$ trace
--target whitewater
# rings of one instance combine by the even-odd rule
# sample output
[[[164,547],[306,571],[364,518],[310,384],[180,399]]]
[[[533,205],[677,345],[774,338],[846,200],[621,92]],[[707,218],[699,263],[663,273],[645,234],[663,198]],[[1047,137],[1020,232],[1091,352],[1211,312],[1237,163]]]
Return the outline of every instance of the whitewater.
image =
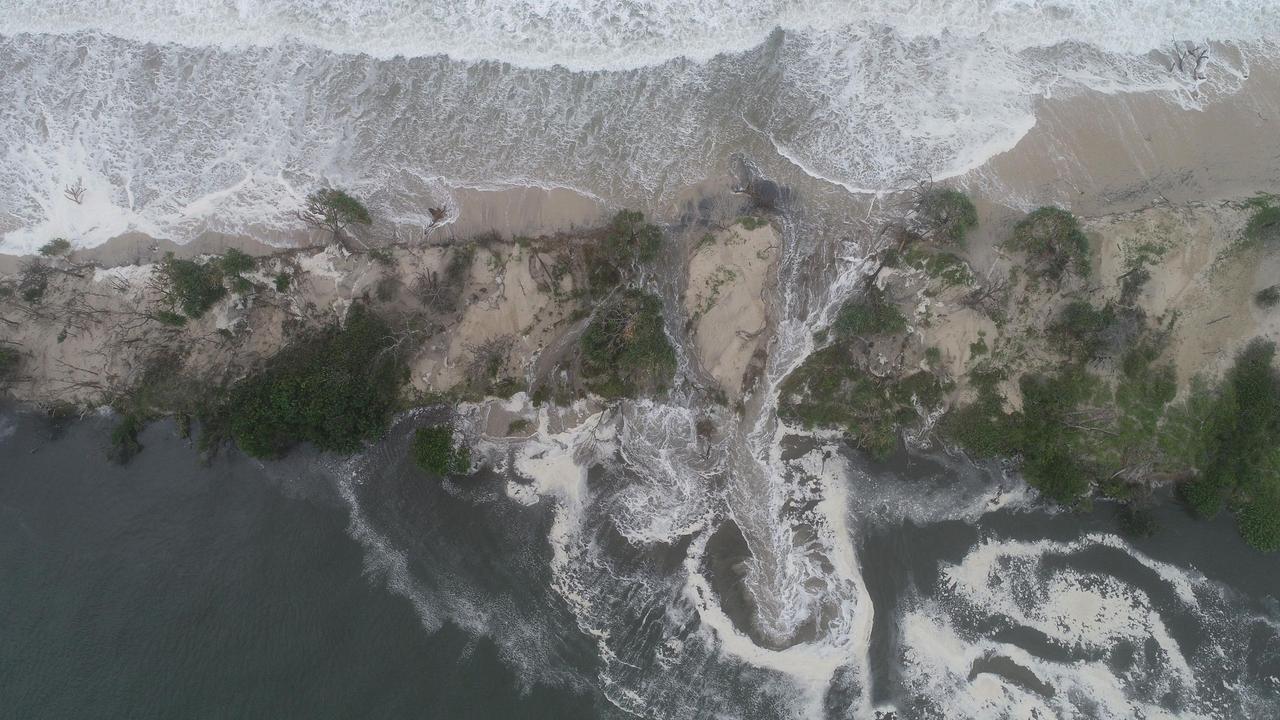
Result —
[[[338,467],[338,490],[373,574],[412,600],[428,632],[448,623],[493,639],[523,682],[598,687],[622,717],[873,717],[877,711],[916,711],[920,717],[1242,717],[1265,708],[1270,677],[1248,677],[1222,690],[1223,677],[1248,671],[1234,644],[1275,644],[1278,630],[1265,607],[1234,605],[1232,590],[1191,570],[1154,560],[1109,534],[1037,542],[1009,534],[967,538],[926,587],[904,588],[894,604],[877,607],[864,572],[871,561],[862,538],[891,525],[927,528],[995,516],[1015,527],[1037,504],[1025,487],[943,458],[936,477],[906,486],[820,434],[790,447],[776,413],[778,385],[814,348],[814,339],[869,270],[865,261],[877,196],[925,178],[960,176],[1012,148],[1035,127],[1041,100],[1087,94],[1151,93],[1177,112],[1197,112],[1238,92],[1257,61],[1275,59],[1280,10],[1271,0],[1139,2],[1131,0],[792,2],[728,0],[329,2],[322,0],[195,2],[0,2],[0,223],[0,253],[29,253],[55,236],[89,248],[131,231],[184,243],[213,232],[287,243],[306,193],[318,186],[339,185],[368,200],[379,239],[404,239],[432,221],[429,207],[457,210],[457,189],[521,186],[573,189],[612,207],[635,207],[668,221],[691,185],[740,172],[805,189],[821,208],[783,207],[776,324],[761,388],[739,421],[723,410],[724,440],[703,452],[691,388],[678,384],[669,399],[581,413],[577,424],[554,428],[543,410],[533,438],[517,443],[494,440],[476,450],[508,482],[485,502],[549,508],[549,592],[596,650],[600,667],[580,673],[559,666],[554,636],[535,611],[485,596],[485,582],[426,579],[410,526],[368,477],[379,456]],[[707,569],[719,529],[732,523],[750,554],[739,566],[753,616],[747,628],[722,605]],[[899,647],[901,706],[876,693],[875,631],[889,614]],[[980,667],[994,660],[1017,665],[1061,690],[1050,696]],[[1175,72],[1175,54],[1189,47],[1209,48],[1207,67]],[[839,248],[815,271],[815,248]],[[75,182],[86,187],[82,202],[64,193]],[[1178,624],[1206,630],[1192,643]]]
[[[938,179],[970,170],[1017,143],[1035,124],[1036,99],[1082,91],[1159,93],[1180,107],[1194,108],[1234,91],[1248,72],[1250,57],[1270,54],[1280,10],[1265,0],[1238,2],[724,2],[320,2],[0,2],[0,92],[13,100],[0,118],[0,252],[28,252],[54,236],[88,247],[130,230],[185,243],[207,231],[276,239],[299,228],[294,212],[309,189],[323,183],[351,186],[367,197],[389,236],[431,222],[424,206],[451,207],[451,188],[514,185],[573,188],[612,204],[662,211],[682,188],[717,173],[729,152],[747,149],[776,176],[799,171],[856,191],[884,191],[927,175]],[[1204,78],[1169,72],[1173,54],[1187,44],[1217,44]],[[76,204],[63,191],[79,182],[87,191]]]

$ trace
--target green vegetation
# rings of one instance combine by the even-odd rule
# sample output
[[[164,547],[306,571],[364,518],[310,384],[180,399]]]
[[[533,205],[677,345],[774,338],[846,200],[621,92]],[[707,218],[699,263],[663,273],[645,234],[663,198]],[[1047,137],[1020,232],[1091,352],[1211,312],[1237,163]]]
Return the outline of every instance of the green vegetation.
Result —
[[[144,448],[137,437],[144,426],[143,421],[135,414],[129,413],[124,415],[112,430],[109,440],[108,458],[113,462],[120,464],[126,464]]]
[[[243,273],[251,271],[255,265],[254,259],[246,253],[235,248],[230,248],[219,258],[218,262],[224,274],[233,277],[242,275]]]
[[[1280,374],[1274,366],[1275,344],[1256,339],[1240,353],[1211,405],[1205,406],[1203,454],[1197,467],[1202,468],[1199,477],[1183,486],[1183,497],[1194,512],[1207,518],[1214,515],[1226,504],[1235,512],[1242,536],[1253,546],[1266,551],[1280,549]]]
[[[770,222],[766,219],[753,216],[740,216],[737,221],[745,230],[752,231],[767,226]]]
[[[919,419],[916,403],[927,410],[938,408],[947,389],[930,373],[918,372],[897,381],[874,376],[861,370],[847,344],[835,344],[814,353],[786,379],[781,388],[779,414],[783,419],[799,422],[808,428],[833,427],[844,430],[854,445],[881,460],[897,449],[899,428]]]
[[[895,334],[905,331],[907,326],[906,319],[898,309],[886,299],[883,292],[872,285],[863,293],[846,301],[839,311],[833,325],[833,329],[837,337],[842,338]]]
[[[654,261],[658,256],[663,240],[662,230],[655,225],[645,222],[643,213],[622,209],[611,219],[598,246],[586,248],[586,285],[592,295],[603,296],[623,284],[639,270],[640,266]]]
[[[223,284],[223,271],[220,263],[213,261],[202,263],[190,260],[177,259],[170,251],[155,269],[155,278],[160,291],[171,305],[181,310],[188,318],[198,319],[228,292]]]
[[[1034,276],[1058,280],[1068,271],[1084,277],[1089,271],[1089,249],[1088,242],[1075,217],[1069,212],[1056,207],[1040,207],[1015,225],[1013,235],[1007,244],[1011,249],[1025,253],[1028,261],[1028,271]]]
[[[277,292],[282,293],[287,292],[290,287],[292,280],[292,276],[286,272],[279,272],[274,279],[274,286]]]
[[[39,260],[32,260],[24,265],[19,275],[18,290],[20,296],[25,302],[34,304],[42,301],[49,285],[49,279],[53,271],[50,266]]]
[[[221,424],[244,452],[259,458],[279,457],[298,442],[309,441],[324,451],[355,452],[365,442],[379,438],[385,431],[407,372],[402,351],[396,346],[387,323],[359,304],[352,306],[342,327],[331,327],[287,347],[270,360],[264,369],[234,386],[219,413]]]
[[[628,290],[597,311],[581,338],[581,374],[588,389],[606,398],[635,397],[640,394],[664,391],[675,369],[675,354],[664,332],[661,301],[653,295],[637,290]]]
[[[162,309],[151,314],[154,319],[162,324],[173,327],[184,327],[187,323],[188,319],[186,316],[168,309]]]
[[[931,186],[916,193],[915,210],[919,219],[925,230],[926,237],[939,243],[963,246],[966,234],[978,224],[977,211],[971,200],[963,193],[952,188]]]
[[[353,225],[371,225],[371,215],[361,202],[344,191],[339,189],[326,188],[311,193],[307,198],[304,209],[298,214],[301,219],[314,227],[330,232],[335,240],[341,240],[346,229]]]
[[[0,386],[16,377],[22,361],[22,356],[16,348],[6,345],[0,344]]]
[[[454,442],[454,427],[448,422],[418,429],[415,432],[411,448],[411,452],[415,463],[420,469],[437,476],[468,473],[471,465],[470,449]]]
[[[534,427],[528,419],[522,418],[518,418],[509,422],[507,432],[508,435],[513,435],[526,433]]]
[[[1063,308],[1057,318],[1048,329],[1049,338],[1064,355],[1082,361],[1090,361],[1100,356],[1109,344],[1108,332],[1114,327],[1117,321],[1115,308],[1109,303],[1099,310],[1085,301],[1077,300],[1069,303]]]
[[[1272,285],[1257,292],[1254,297],[1255,303],[1260,307],[1270,309],[1280,303],[1280,285]]]
[[[1273,245],[1280,241],[1280,206],[1271,205],[1269,202],[1265,202],[1255,209],[1246,226],[1244,233],[1245,240],[1248,244]]]
[[[46,243],[39,248],[40,255],[47,257],[51,257],[63,255],[70,251],[71,247],[71,243],[65,238],[56,238]]]

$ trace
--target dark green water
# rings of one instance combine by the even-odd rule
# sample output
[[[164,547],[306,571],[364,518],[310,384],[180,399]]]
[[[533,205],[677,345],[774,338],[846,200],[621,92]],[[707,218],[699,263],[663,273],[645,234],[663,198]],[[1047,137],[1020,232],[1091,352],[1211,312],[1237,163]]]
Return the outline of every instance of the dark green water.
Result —
[[[348,512],[322,492],[285,487],[271,471],[241,457],[226,454],[206,468],[167,425],[152,427],[142,436],[147,449],[126,468],[103,462],[106,424],[94,421],[73,425],[54,442],[43,419],[0,414],[0,494],[0,614],[4,625],[0,653],[0,717],[22,718],[591,718],[595,699],[540,685],[523,689],[491,640],[465,633],[447,623],[434,633],[424,628],[412,603],[365,573],[363,549],[348,535]]]

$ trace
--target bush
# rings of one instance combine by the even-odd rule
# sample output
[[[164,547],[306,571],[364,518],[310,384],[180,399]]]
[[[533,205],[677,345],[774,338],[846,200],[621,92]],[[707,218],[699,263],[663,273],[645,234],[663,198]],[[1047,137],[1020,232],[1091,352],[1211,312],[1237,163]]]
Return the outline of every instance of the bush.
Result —
[[[56,238],[39,247],[39,253],[43,256],[48,257],[59,256],[65,254],[71,250],[71,244],[66,238]]]
[[[39,303],[43,298],[48,288],[49,278],[54,270],[42,261],[32,260],[23,266],[19,276],[18,291],[24,301],[30,303]]]
[[[224,274],[233,277],[237,277],[244,273],[252,270],[255,265],[254,259],[246,253],[235,248],[229,248],[219,260],[219,263]]]
[[[675,354],[664,331],[660,299],[650,294],[636,290],[629,290],[596,312],[581,339],[581,371],[588,390],[607,398],[634,397],[642,393],[664,390],[675,369]]]
[[[108,458],[113,462],[120,464],[126,464],[143,449],[138,439],[138,435],[144,425],[136,415],[130,413],[124,415],[111,432],[108,453]]]
[[[6,345],[0,345],[0,383],[6,382],[16,377],[21,364],[21,355],[17,349]]]
[[[1057,280],[1070,270],[1083,277],[1089,272],[1089,251],[1088,242],[1076,219],[1071,213],[1056,207],[1040,207],[1015,225],[1013,236],[1008,244],[1013,249],[1025,253],[1028,258],[1028,269],[1034,276],[1042,276]]]
[[[1115,309],[1109,303],[1100,309],[1095,308],[1085,301],[1077,300],[1065,305],[1054,322],[1048,329],[1050,337],[1062,353],[1083,361],[1093,360],[1102,354],[1108,344],[1108,332],[1116,323]]]
[[[869,287],[865,293],[846,301],[839,311],[833,325],[837,337],[846,338],[856,336],[868,336],[894,334],[904,331],[907,326],[906,319],[897,308],[886,300],[879,288]]]
[[[243,380],[232,389],[225,408],[227,428],[239,447],[249,455],[264,458],[279,457],[298,442],[309,441],[324,451],[351,452],[384,434],[401,387],[408,373],[401,351],[394,348],[390,329],[383,320],[358,304],[351,307],[343,327],[332,327],[288,346],[269,361],[262,371]]]
[[[803,364],[787,377],[780,390],[779,415],[786,420],[798,422],[808,428],[827,427],[842,429],[853,444],[873,457],[883,459],[897,449],[899,432],[903,426],[918,420],[917,403],[927,409],[939,407],[946,389],[931,373],[919,372],[897,381],[879,378],[862,371],[844,345],[832,345],[810,355]]]
[[[1145,508],[1137,507],[1130,503],[1123,503],[1118,510],[1116,517],[1118,528],[1123,535],[1136,538],[1150,538],[1160,530],[1160,524],[1151,511]]]
[[[162,324],[173,327],[182,327],[186,325],[188,318],[180,313],[165,309],[161,309],[153,314],[153,318]]]
[[[191,319],[198,319],[212,306],[226,295],[227,291],[223,283],[223,273],[220,263],[210,262],[202,264],[195,261],[178,259],[170,251],[155,269],[157,283],[161,291],[169,301]]]
[[[274,285],[277,292],[282,293],[287,292],[291,284],[291,275],[286,272],[279,272],[274,279]]]
[[[424,428],[418,428],[415,432],[411,450],[415,463],[420,469],[435,475],[462,474],[468,472],[471,464],[469,448],[457,444],[454,440],[454,430],[452,425],[446,423]]]
[[[643,213],[631,210],[623,210],[615,214],[607,229],[603,245],[608,260],[617,268],[624,269],[635,262],[646,263],[656,259],[663,239],[661,229],[650,223],[646,223]]]
[[[1267,205],[1256,208],[1246,225],[1245,234],[1246,241],[1251,244],[1273,244],[1280,240],[1280,206]]]
[[[968,231],[977,226],[978,222],[976,209],[970,199],[964,193],[951,188],[932,186],[918,194],[915,209],[928,237],[940,243],[958,245],[963,245]]]
[[[1280,303],[1280,285],[1272,285],[1257,292],[1254,297],[1255,303],[1262,308],[1270,309]]]

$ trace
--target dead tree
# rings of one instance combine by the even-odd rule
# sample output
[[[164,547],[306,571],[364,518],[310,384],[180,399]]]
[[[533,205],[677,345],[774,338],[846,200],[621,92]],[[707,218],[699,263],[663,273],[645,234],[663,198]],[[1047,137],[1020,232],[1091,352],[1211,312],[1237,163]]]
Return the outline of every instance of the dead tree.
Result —
[[[83,184],[82,178],[78,178],[75,184],[67,186],[64,190],[64,195],[67,199],[71,200],[77,204],[82,204],[83,199],[86,189]]]
[[[983,284],[976,287],[964,296],[960,301],[961,305],[975,310],[994,320],[1002,317],[1009,300],[1010,290],[1010,284],[1007,276],[1000,274],[992,274]]]

